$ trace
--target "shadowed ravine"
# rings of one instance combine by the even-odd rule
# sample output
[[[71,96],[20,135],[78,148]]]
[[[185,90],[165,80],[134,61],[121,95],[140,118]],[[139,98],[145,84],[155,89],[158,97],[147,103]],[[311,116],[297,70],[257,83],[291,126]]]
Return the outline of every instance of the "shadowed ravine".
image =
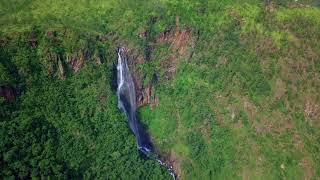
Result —
[[[117,52],[118,56],[117,75],[117,82],[118,86],[117,88],[118,104],[118,108],[125,113],[128,119],[128,123],[130,128],[134,134],[136,138],[137,147],[140,155],[145,158],[151,158],[159,162],[159,163],[167,168],[170,174],[175,180],[175,174],[171,166],[169,166],[160,160],[154,152],[153,146],[150,140],[148,135],[144,129],[142,125],[138,120],[136,116],[136,98],[134,84],[128,66],[126,57],[124,53],[124,48],[118,48]]]

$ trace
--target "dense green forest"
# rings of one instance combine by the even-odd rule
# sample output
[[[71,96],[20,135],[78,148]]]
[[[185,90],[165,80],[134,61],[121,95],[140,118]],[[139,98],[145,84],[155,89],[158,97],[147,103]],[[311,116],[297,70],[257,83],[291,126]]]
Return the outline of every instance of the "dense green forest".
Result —
[[[71,0],[65,1],[41,0],[0,0],[0,178],[23,179],[171,179],[166,169],[153,160],[141,159],[137,151],[134,135],[130,132],[125,115],[117,109],[114,68],[117,46],[125,46],[136,84],[139,118],[145,126],[160,156],[173,167],[178,178],[185,179],[320,179],[320,2],[316,0],[194,0],[111,0],[103,1]]]
[[[13,97],[1,98],[1,177],[36,178],[55,177],[61,179],[73,178],[124,179],[128,178],[137,179],[144,177],[155,179],[165,178],[165,170],[154,162],[141,160],[136,152],[135,140],[128,128],[125,117],[117,110],[117,101],[110,82],[111,76],[109,57],[104,56],[107,44],[102,45],[99,41],[87,34],[78,34],[70,39],[65,35],[50,31],[45,32],[34,28],[32,31],[20,34],[2,43],[1,50],[1,85],[11,89]],[[79,53],[79,55],[69,56],[75,65],[68,68],[66,58],[68,54],[68,49],[72,49],[74,53]],[[83,57],[86,65],[76,72],[81,56],[85,56],[85,52],[93,57]],[[90,49],[96,49],[102,56],[95,55]],[[35,46],[29,39],[37,39]],[[103,65],[96,62],[98,57],[100,61],[104,61]],[[68,40],[77,41],[69,44]]]

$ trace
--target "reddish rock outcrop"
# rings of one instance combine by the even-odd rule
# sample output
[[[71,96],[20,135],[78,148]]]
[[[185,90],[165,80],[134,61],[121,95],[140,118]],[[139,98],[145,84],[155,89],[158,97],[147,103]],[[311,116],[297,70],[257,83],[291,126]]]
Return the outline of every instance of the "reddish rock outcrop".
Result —
[[[194,42],[192,38],[192,28],[181,29],[179,23],[179,18],[177,15],[176,20],[176,26],[167,29],[155,37],[153,41],[148,44],[151,54],[157,45],[165,44],[169,44],[170,48],[169,56],[161,60],[158,68],[160,68],[165,71],[163,77],[160,77],[161,80],[169,80],[173,78],[176,72],[176,68],[179,59],[184,59],[187,61],[193,55],[193,50],[189,51],[188,52],[187,47],[191,47],[193,49],[194,45]],[[158,102],[158,98],[154,94],[153,90],[154,88],[153,82],[149,82],[148,84],[143,84],[142,82],[144,78],[140,72],[138,68],[141,64],[145,63],[144,54],[143,50],[133,49],[126,49],[126,53],[128,58],[128,63],[130,67],[135,85],[136,94],[137,100],[137,108],[148,104],[152,107],[156,106]],[[146,30],[142,30],[138,35],[142,39],[147,37],[148,35]],[[166,51],[162,53],[167,53]]]

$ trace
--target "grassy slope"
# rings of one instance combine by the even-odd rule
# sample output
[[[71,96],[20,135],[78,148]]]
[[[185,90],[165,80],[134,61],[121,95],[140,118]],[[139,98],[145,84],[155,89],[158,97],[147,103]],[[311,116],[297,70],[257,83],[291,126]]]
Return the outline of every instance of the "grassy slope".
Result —
[[[179,158],[181,174],[184,179],[194,179],[199,177],[224,179],[229,178],[271,179],[288,178],[298,179],[320,176],[319,155],[319,103],[319,65],[320,47],[316,39],[320,39],[320,8],[301,5],[292,1],[277,1],[268,9],[259,1],[252,0],[224,1],[169,1],[163,0],[158,2],[148,1],[123,1],[119,4],[115,1],[96,1],[89,3],[85,1],[52,2],[32,1],[19,1],[16,5],[1,3],[1,29],[4,34],[25,30],[37,24],[45,28],[59,28],[67,27],[94,34],[109,34],[109,36],[118,38],[130,48],[143,49],[143,44],[136,35],[148,26],[150,16],[159,17],[152,29],[154,34],[158,34],[166,28],[175,25],[175,16],[180,16],[180,28],[189,27],[194,29],[194,39],[199,29],[200,35],[196,43],[195,53],[188,63],[181,58],[175,78],[168,82],[161,79],[156,87],[156,94],[159,98],[159,105],[152,110],[148,106],[140,109],[140,117],[146,124],[156,143],[163,153],[175,152]],[[150,75],[155,71],[161,75],[161,68],[156,65],[165,58],[152,54],[149,68],[143,69],[145,73]],[[164,46],[156,46],[155,51],[166,51]],[[312,1],[305,1],[301,4],[316,4]]]
[[[140,110],[140,116],[144,119],[160,149],[169,154],[178,154],[182,176],[186,179],[196,179],[200,177],[207,179],[213,178],[224,179],[236,178],[263,179],[280,179],[284,178],[295,179],[320,177],[319,155],[319,118],[319,63],[320,47],[318,41],[320,34],[319,23],[320,9],[313,7],[288,8],[281,6],[271,6],[269,10],[259,3],[253,1],[246,3],[214,3],[207,6],[208,12],[198,23],[197,27],[202,30],[194,55],[186,65],[182,58],[177,68],[177,74],[171,82],[160,82],[156,88],[156,93],[159,97],[159,105],[152,110],[147,107]],[[308,113],[308,107],[313,110]],[[216,9],[217,4],[220,8]]]

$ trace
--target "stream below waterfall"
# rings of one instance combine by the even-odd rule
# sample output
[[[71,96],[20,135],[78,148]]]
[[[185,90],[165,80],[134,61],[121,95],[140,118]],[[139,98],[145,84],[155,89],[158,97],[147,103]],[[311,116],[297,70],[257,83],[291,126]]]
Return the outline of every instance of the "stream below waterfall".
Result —
[[[128,120],[128,124],[136,139],[136,142],[139,153],[142,157],[150,158],[155,160],[161,165],[166,167],[171,176],[176,180],[176,176],[173,170],[172,166],[170,166],[165,163],[158,158],[154,151],[153,146],[151,142],[147,133],[137,118],[136,113],[136,97],[134,83],[128,67],[127,60],[126,56],[124,52],[124,48],[120,47],[117,51],[118,58],[117,71],[117,90],[118,104],[118,108],[126,114]]]

